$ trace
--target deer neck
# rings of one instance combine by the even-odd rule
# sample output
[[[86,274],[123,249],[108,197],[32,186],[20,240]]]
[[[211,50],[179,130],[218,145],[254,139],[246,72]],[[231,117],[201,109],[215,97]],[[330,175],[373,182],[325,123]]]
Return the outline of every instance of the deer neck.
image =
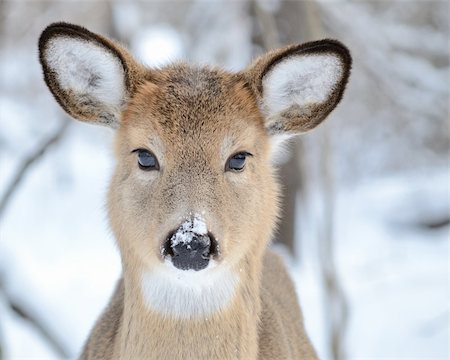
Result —
[[[183,359],[188,351],[191,359],[257,359],[258,323],[261,308],[259,293],[262,256],[258,258],[245,258],[232,268],[225,270],[223,274],[219,274],[217,279],[207,280],[205,288],[197,288],[198,293],[191,293],[184,288],[164,290],[158,282],[171,281],[165,278],[159,279],[160,274],[147,270],[128,269],[124,268],[124,308],[119,350],[121,359],[152,358]],[[149,290],[152,285],[157,288]],[[211,298],[215,301],[211,305]]]

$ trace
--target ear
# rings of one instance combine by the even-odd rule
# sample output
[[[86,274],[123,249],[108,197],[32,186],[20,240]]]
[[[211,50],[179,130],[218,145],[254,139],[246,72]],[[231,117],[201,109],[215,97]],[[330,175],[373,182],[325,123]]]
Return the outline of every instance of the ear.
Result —
[[[142,79],[142,68],[138,65],[124,48],[103,37],[93,33],[79,26],[65,23],[54,23],[47,27],[40,36],[39,43],[39,55],[45,81],[55,98],[65,111],[73,117],[79,120],[107,125],[114,128],[118,127],[124,106],[134,91],[140,79]]]
[[[260,109],[265,117],[266,127],[269,133],[279,139],[287,138],[292,135],[310,130],[322,122],[330,112],[334,109],[341,99],[350,74],[351,64],[351,57],[347,48],[339,42],[334,40],[322,40],[299,45],[295,45],[271,52],[259,58],[245,71],[244,75],[258,98]]]

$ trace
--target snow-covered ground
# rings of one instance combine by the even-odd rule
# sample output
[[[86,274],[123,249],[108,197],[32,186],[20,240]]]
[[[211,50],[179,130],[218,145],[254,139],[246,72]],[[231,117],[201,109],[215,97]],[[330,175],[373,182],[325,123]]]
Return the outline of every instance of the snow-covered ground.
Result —
[[[431,230],[420,222],[448,216],[449,212],[449,174],[447,168],[434,173],[379,179],[339,192],[336,205],[335,234],[338,272],[349,303],[350,317],[346,346],[349,359],[448,359],[449,272],[449,225]],[[72,356],[76,355],[93,323],[108,300],[120,271],[119,256],[108,228],[104,207],[107,183],[113,167],[110,145],[112,137],[108,130],[74,123],[69,129],[65,141],[58,145],[34,167],[1,223],[0,252],[0,272],[2,281],[9,295],[32,311],[64,345]],[[305,245],[301,263],[290,267],[298,288],[308,330],[322,358],[328,358],[324,346],[323,298],[314,238]],[[0,297],[0,334],[6,359],[51,359],[58,358],[32,327],[7,307],[4,298]]]
[[[449,251],[450,229],[449,225],[429,229],[423,222],[433,223],[449,219],[450,210],[449,173],[447,168],[433,173],[421,174],[414,173],[402,176],[375,180],[340,192],[336,198],[335,241],[338,274],[349,305],[349,326],[346,337],[346,350],[348,359],[449,359]],[[322,358],[328,358],[324,350],[323,313],[323,296],[320,281],[318,264],[314,246],[308,246],[303,255],[303,264],[294,266],[293,272],[305,314],[307,326]]]
[[[73,355],[77,352],[85,338],[88,330],[106,302],[120,273],[120,261],[108,229],[104,206],[107,183],[111,170],[111,162],[108,130],[73,124],[64,142],[52,150],[33,170],[14,200],[1,224],[0,253],[0,272],[8,292],[42,318],[52,334],[61,340]],[[22,355],[41,357],[45,355],[30,347],[38,342],[33,335],[28,341],[22,341],[29,331],[16,323],[9,321],[2,325],[2,338],[6,338],[6,358],[18,358]],[[99,139],[93,141],[92,136]]]

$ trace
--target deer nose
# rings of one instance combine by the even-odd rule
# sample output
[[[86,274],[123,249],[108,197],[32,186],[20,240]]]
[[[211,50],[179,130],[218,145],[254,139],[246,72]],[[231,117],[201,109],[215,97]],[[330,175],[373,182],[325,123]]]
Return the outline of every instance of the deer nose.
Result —
[[[164,246],[163,252],[172,262],[175,267],[181,270],[193,270],[198,271],[207,267],[211,258],[216,252],[216,247],[214,238],[210,233],[204,234],[199,234],[192,231],[187,231],[182,227],[169,236]]]
[[[176,244],[173,241],[171,246],[173,251],[172,260],[173,265],[179,269],[184,270],[192,269],[197,271],[206,268],[210,259],[210,247],[211,242],[209,237],[206,235],[202,235],[192,234],[188,242],[184,243],[180,242]]]

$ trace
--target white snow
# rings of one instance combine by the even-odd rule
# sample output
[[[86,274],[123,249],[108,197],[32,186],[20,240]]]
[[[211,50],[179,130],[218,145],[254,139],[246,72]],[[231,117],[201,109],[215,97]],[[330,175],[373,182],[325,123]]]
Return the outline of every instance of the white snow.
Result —
[[[132,38],[131,47],[133,54],[146,65],[152,67],[157,67],[181,59],[184,53],[183,44],[182,40],[178,31],[167,25],[155,25],[150,27],[145,27],[137,31]]]
[[[0,336],[2,340],[3,352],[4,359],[24,359],[35,360],[42,359],[49,360],[58,359],[57,355],[36,332],[35,330],[27,321],[17,317],[6,304],[4,298],[0,294],[0,312],[2,316]]]
[[[91,327],[110,297],[120,273],[120,260],[107,226],[105,206],[106,190],[111,168],[109,130],[96,127],[91,127],[74,121],[63,143],[56,147],[31,170],[19,193],[14,197],[6,214],[1,220],[0,253],[0,276],[7,293],[33,313],[66,348],[73,357],[79,351]],[[9,319],[18,321],[17,325],[7,325],[1,320],[2,331],[9,331],[7,339],[18,337],[16,341],[9,341],[4,345],[7,359],[15,359],[22,355],[34,356],[43,352],[33,352],[34,346],[27,350],[19,340],[25,337],[20,333],[33,334],[35,342],[39,342],[43,348],[49,348],[35,329],[10,312]]]
[[[449,176],[447,168],[442,170],[425,174],[412,173],[405,176],[392,177],[376,180],[339,192],[336,205],[335,228],[334,232],[338,273],[346,295],[349,307],[349,327],[345,339],[348,359],[447,359],[449,340],[449,251],[450,229],[448,225],[434,230],[421,227],[422,218],[415,214],[426,214],[426,219],[448,217],[449,191]],[[315,246],[310,242],[301,255],[303,263],[292,265],[292,273],[296,281],[308,331],[319,352],[320,358],[331,359],[330,354],[325,349],[324,324],[322,304],[323,296]],[[314,237],[314,231],[308,233],[304,228],[301,239],[309,240],[307,236]]]
[[[197,235],[207,235],[207,226],[205,221],[203,217],[199,214],[195,214],[194,217],[185,220],[179,228],[174,234],[171,239],[171,247],[174,247],[179,244],[189,244],[193,239]]]

